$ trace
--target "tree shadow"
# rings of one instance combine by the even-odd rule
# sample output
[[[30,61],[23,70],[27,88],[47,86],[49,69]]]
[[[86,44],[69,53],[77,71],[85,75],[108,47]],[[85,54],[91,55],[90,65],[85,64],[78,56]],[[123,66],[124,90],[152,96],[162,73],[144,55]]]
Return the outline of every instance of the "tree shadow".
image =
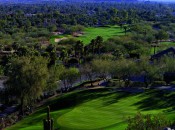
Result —
[[[154,90],[150,91],[150,90],[144,93],[145,94],[140,95],[140,98],[144,98],[142,100],[134,104],[136,107],[137,105],[139,109],[142,110],[149,110],[164,109],[171,107],[174,107],[175,105],[174,98],[175,100],[175,94],[173,93],[161,90]]]
[[[71,108],[79,105],[80,104],[87,102],[96,98],[105,97],[109,95],[110,95],[109,91],[110,90],[106,88],[104,89],[91,89],[83,91],[75,92],[69,94],[65,94],[67,95],[61,97],[54,101],[50,104],[48,102],[48,104],[50,107],[51,111],[59,110],[64,109]]]
[[[127,92],[113,92],[113,94],[116,93],[114,96],[110,97],[108,97],[104,98],[103,105],[104,106],[112,105],[112,104],[116,103],[120,100],[122,99],[130,96],[134,94]]]

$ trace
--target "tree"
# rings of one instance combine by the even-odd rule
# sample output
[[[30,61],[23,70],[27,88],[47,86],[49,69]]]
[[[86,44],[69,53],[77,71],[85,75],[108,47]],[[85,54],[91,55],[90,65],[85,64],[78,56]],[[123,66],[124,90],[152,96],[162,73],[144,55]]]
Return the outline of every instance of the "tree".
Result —
[[[168,33],[162,30],[158,31],[158,32],[155,36],[157,40],[169,39],[167,38],[169,37]]]
[[[73,86],[73,84],[75,81],[79,76],[79,74],[80,74],[78,69],[76,68],[69,68],[67,74],[68,72],[67,79],[67,80],[71,87]]]
[[[23,115],[23,109],[24,105],[29,104],[35,101],[35,99],[39,98],[43,91],[46,87],[46,82],[48,78],[48,71],[47,66],[48,60],[40,56],[36,57],[36,56],[25,56],[21,57],[14,58],[9,62],[11,63],[9,72],[8,77],[9,75],[9,80],[7,81],[6,88],[9,91],[13,92],[12,95],[8,95],[10,96],[14,96],[18,99],[20,99],[21,108],[21,112]]]
[[[96,59],[92,61],[92,67],[95,73],[96,71],[97,75],[98,73],[100,77],[104,79],[108,78],[107,77],[110,73],[112,62],[111,60],[105,59]]]
[[[75,56],[79,58],[82,57],[83,53],[83,47],[84,49],[83,44],[83,42],[81,41],[77,41],[74,47],[75,52]]]
[[[141,49],[141,45],[137,43],[135,43],[131,41],[130,41],[126,43],[124,43],[124,46],[128,52],[129,53],[133,53],[133,52],[138,54]]]
[[[46,48],[46,52],[48,52],[50,60],[49,65],[48,63],[49,67],[53,65],[55,65],[57,58],[56,51],[56,47],[54,45],[50,45]]]
[[[117,59],[121,59],[123,56],[123,54],[121,50],[119,49],[115,49],[113,53],[113,54],[116,58]]]
[[[118,82],[119,80],[119,84],[120,86],[120,81],[123,80],[127,82],[129,77],[138,73],[139,73],[139,71],[137,67],[135,62],[131,60],[121,59],[118,60],[113,62],[111,68],[111,73],[112,77],[115,77],[119,79]]]
[[[142,58],[140,62],[139,63],[138,65],[137,63],[137,69],[138,67],[140,72],[145,74],[146,77],[145,82],[146,86],[148,87],[153,81],[157,80],[161,80],[163,77],[162,72],[163,74],[163,70],[165,70],[165,64],[161,62],[158,62],[158,64],[155,60],[154,63],[150,64],[149,60],[144,58]]]
[[[96,47],[95,43],[96,45],[95,40],[96,39],[92,39],[89,45],[90,51],[91,49],[92,54],[94,54],[95,50],[95,45]]]
[[[175,70],[175,64],[174,66],[175,62],[174,58],[170,57],[166,57],[160,60],[162,61],[160,62],[163,66],[163,71],[161,72],[173,72],[174,74]]]
[[[60,80],[62,80],[64,84],[64,87],[65,89],[70,87],[71,85],[71,88],[73,84],[76,79],[78,78],[79,74],[79,70],[76,68],[67,68],[63,67],[60,73]]]
[[[51,91],[55,88],[59,87],[58,84],[60,80],[60,75],[64,69],[64,66],[60,65],[56,66],[53,66],[49,68],[49,76],[47,82],[47,88],[46,89],[50,91]]]
[[[97,36],[95,40],[96,47],[98,51],[98,54],[100,54],[100,50],[102,46],[103,40],[104,39],[100,36]]]
[[[125,36],[127,32],[128,26],[124,25],[126,26],[123,27],[125,34]]]
[[[17,55],[20,56],[27,56],[34,55],[38,52],[32,48],[30,48],[26,46],[22,46],[18,48],[17,51]]]
[[[50,25],[48,28],[49,31],[52,32],[57,31],[57,26],[55,25]]]
[[[93,81],[93,77],[95,74],[95,73],[92,68],[92,64],[88,63],[86,64],[80,68],[80,71],[81,75],[85,75],[91,83],[91,88],[93,86],[92,81]]]

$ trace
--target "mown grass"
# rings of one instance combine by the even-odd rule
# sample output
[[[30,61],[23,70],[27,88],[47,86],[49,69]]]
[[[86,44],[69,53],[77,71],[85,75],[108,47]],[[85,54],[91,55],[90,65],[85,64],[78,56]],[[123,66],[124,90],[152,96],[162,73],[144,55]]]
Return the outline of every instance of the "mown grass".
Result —
[[[124,35],[124,30],[122,29],[118,26],[108,26],[104,27],[91,27],[85,28],[84,33],[82,36],[78,37],[74,37],[75,39],[83,41],[83,42],[85,45],[89,44],[91,40],[96,38],[98,36],[102,36],[104,40],[104,41],[111,37],[116,36]],[[50,43],[55,44],[55,38],[62,38],[64,37],[73,38],[73,36],[67,35],[57,35],[55,36],[51,36],[50,41]]]
[[[81,91],[70,93],[50,101],[42,108],[35,113],[27,117],[13,126],[6,129],[7,130],[42,130],[42,122],[45,117],[46,119],[46,106],[50,103],[51,111],[51,116],[54,120],[54,125],[55,129],[66,130],[97,130],[101,129],[106,130],[124,130],[127,126],[127,120],[129,116],[134,116],[138,112],[145,114],[154,114],[161,113],[167,116],[171,120],[175,120],[174,111],[175,102],[174,104],[175,93],[165,93],[162,91],[148,91],[144,93],[137,94],[133,94],[125,92],[115,92],[108,89],[97,89],[95,90],[89,90]]]
[[[122,29],[118,26],[111,26],[107,27],[92,27],[86,28],[84,32],[85,34],[77,38],[78,39],[82,41],[83,41],[83,43],[87,45],[88,44],[89,44],[91,40],[96,38],[98,36],[102,36],[104,40],[104,41],[108,39],[109,38],[114,37],[112,36],[117,36],[124,35],[124,30]]]

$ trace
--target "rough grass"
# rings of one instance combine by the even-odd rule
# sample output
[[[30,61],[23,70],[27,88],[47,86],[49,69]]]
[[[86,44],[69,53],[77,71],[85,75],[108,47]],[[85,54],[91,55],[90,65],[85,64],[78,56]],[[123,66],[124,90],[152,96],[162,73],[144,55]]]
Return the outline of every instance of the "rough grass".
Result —
[[[145,114],[153,114],[162,113],[167,116],[171,120],[175,120],[174,112],[174,108],[175,102],[174,104],[175,93],[165,93],[162,91],[148,91],[144,93],[138,94],[132,94],[124,92],[115,92],[108,89],[97,89],[95,90],[88,90],[70,93],[71,94],[66,94],[60,98],[56,98],[45,105],[51,104],[51,116],[54,120],[54,125],[55,129],[68,130],[97,130],[101,129],[106,130],[124,130],[127,126],[127,120],[129,116],[134,116],[138,112]],[[35,113],[27,117],[13,126],[5,130],[42,130],[42,121],[46,116],[45,112],[47,107],[43,107]]]
[[[79,37],[75,37],[75,39],[83,41],[84,44],[86,45],[90,43],[90,41],[98,36],[102,36],[104,40],[108,40],[106,39],[110,38],[114,36],[117,36],[124,35],[124,30],[122,29],[118,26],[107,26],[105,27],[91,27],[85,28],[84,33],[83,35]],[[57,35],[55,36],[51,36],[50,41],[53,44],[55,44],[55,38],[61,38],[66,37],[70,38],[74,36],[66,35]]]

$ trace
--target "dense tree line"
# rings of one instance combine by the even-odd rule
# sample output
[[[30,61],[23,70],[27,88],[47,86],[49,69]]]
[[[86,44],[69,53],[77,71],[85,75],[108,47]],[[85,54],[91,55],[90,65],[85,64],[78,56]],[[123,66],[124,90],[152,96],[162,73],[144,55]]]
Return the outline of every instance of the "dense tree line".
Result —
[[[81,2],[76,3],[62,2],[46,3],[48,2],[39,4],[7,4],[9,5],[4,4],[0,5],[0,43],[4,45],[11,44],[15,42],[24,45],[28,44],[32,45],[45,42],[46,40],[48,43],[52,32],[56,31],[60,31],[67,34],[72,34],[73,31],[83,30],[83,26],[94,26],[115,25],[117,24],[124,28],[126,34],[129,31],[136,31],[136,37],[145,38],[146,41],[151,42],[158,38],[151,35],[156,35],[154,32],[161,30],[165,31],[169,34],[170,38],[174,38],[174,8],[173,4],[169,5],[166,5],[154,3],[110,3],[106,2],[100,3],[88,3],[84,4]],[[130,25],[132,26],[123,26],[126,24]],[[145,20],[148,24],[144,23]],[[144,34],[142,36],[139,34]]]
[[[121,23],[135,23],[141,20],[150,21],[173,21],[174,19],[173,12],[174,6],[168,6],[161,4],[149,3],[151,4],[139,3],[88,3],[84,4],[80,2],[81,3],[73,3],[62,2],[58,3],[50,3],[37,5],[23,5],[19,4],[15,5],[1,5],[0,16],[1,19],[0,24],[1,29],[6,32],[10,34],[16,29],[23,28],[24,31],[28,31],[33,27],[46,27],[51,30],[53,29],[53,26],[60,26],[61,24],[74,25],[79,24],[88,26],[101,25]],[[8,28],[15,28],[12,30]]]

